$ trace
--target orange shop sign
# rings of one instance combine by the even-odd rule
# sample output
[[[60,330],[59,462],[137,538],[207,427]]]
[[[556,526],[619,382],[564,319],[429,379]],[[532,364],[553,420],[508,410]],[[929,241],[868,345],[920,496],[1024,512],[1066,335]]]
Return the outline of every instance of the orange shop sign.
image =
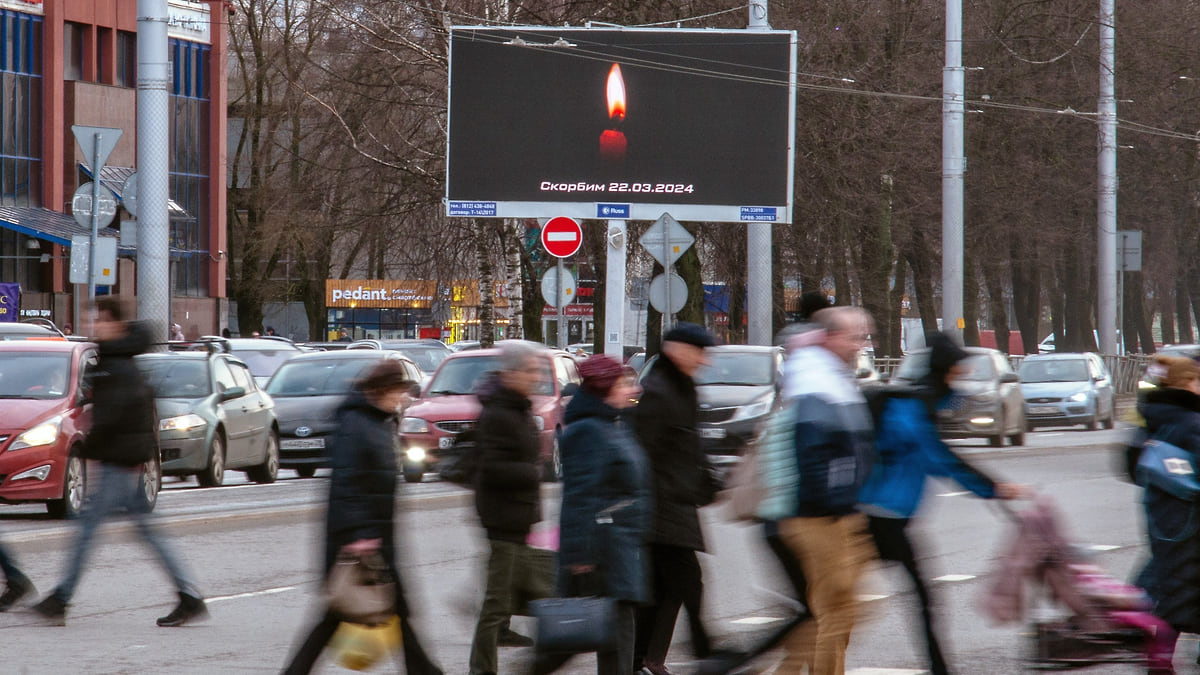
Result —
[[[331,279],[326,281],[326,307],[410,308],[429,308],[437,291],[437,282],[418,280],[339,280]]]

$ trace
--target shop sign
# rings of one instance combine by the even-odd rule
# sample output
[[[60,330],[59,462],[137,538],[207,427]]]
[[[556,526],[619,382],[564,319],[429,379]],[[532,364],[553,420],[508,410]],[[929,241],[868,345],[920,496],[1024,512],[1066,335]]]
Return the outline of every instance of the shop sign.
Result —
[[[206,3],[189,0],[168,0],[168,33],[169,37],[207,44],[211,42],[210,34],[209,7]]]
[[[568,317],[593,317],[593,306],[589,304],[569,304],[564,306],[564,315]],[[557,316],[557,310],[554,306],[545,305],[543,308],[543,317],[553,317]]]
[[[0,0],[0,9],[10,9],[37,15],[43,15],[42,0]]]
[[[411,308],[430,308],[437,290],[437,283],[433,281],[407,280],[326,280],[326,307]]]

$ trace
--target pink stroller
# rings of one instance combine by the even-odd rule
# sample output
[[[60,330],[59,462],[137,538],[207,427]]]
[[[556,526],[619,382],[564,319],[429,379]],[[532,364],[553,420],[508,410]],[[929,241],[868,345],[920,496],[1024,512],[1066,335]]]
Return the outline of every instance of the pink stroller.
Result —
[[[1020,621],[1025,618],[1026,585],[1033,589],[1035,599],[1051,603],[1066,618],[1032,622],[1033,651],[1030,666],[1041,669],[1071,669],[1106,663],[1143,663],[1154,673],[1170,673],[1176,635],[1171,627],[1150,612],[1150,600],[1141,589],[1123,583],[1106,574],[1103,569],[1086,562],[1083,555],[1065,540],[1058,525],[1058,514],[1048,497],[1038,497],[1031,508],[1012,514],[1018,524],[1016,533],[992,574],[990,586],[984,604],[986,614],[1000,623]]]

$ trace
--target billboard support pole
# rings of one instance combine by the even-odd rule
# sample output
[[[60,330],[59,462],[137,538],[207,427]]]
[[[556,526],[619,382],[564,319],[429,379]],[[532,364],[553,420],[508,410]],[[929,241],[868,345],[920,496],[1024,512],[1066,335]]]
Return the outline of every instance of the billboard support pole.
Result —
[[[772,224],[768,222],[752,222],[747,224],[747,291],[748,319],[747,343],[755,345],[770,345],[772,341],[772,316],[773,312],[772,289]],[[749,18],[748,31],[770,30],[767,0],[752,0],[749,4]]]
[[[1098,288],[1097,309],[1098,346],[1102,354],[1122,354],[1124,344],[1123,323],[1118,323],[1117,304],[1123,301],[1123,289],[1118,293],[1118,279],[1123,282],[1123,274],[1118,278],[1116,266],[1117,244],[1117,125],[1115,91],[1115,0],[1101,0],[1099,14],[1100,66],[1098,108],[1098,167],[1097,284]]]
[[[626,264],[627,252],[626,220],[608,220],[607,231],[605,293],[604,354],[624,362],[623,346],[626,299]]]
[[[139,220],[137,231],[137,317],[150,324],[156,341],[162,341],[168,334],[171,286],[169,255],[170,226],[168,209],[169,137],[169,90],[170,78],[168,66],[168,0],[137,0],[137,76],[136,113]]]
[[[964,145],[965,75],[962,63],[962,0],[946,0],[945,39],[945,65],[943,71],[942,207],[942,302],[943,330],[962,342],[964,325],[963,309],[964,267],[963,239],[964,217],[964,175],[966,162]]]

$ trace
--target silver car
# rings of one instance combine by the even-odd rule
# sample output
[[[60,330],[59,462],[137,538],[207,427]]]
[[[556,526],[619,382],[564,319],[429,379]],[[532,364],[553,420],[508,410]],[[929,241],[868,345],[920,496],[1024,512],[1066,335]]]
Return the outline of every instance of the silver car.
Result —
[[[1089,353],[1053,353],[1027,356],[1021,363],[1019,369],[1025,401],[1027,425],[1030,430],[1040,426],[1069,426],[1082,424],[1090,431],[1102,424],[1107,430],[1113,428],[1115,417],[1114,394],[1112,378],[1098,355]]]

